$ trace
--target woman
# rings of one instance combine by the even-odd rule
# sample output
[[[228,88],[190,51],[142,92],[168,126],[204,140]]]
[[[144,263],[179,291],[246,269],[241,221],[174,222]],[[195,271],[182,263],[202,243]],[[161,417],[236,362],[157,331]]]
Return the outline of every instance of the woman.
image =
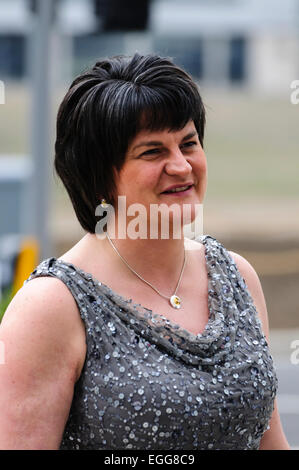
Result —
[[[58,115],[55,166],[70,196],[77,216],[86,234],[77,244],[59,258],[43,260],[11,302],[1,325],[1,340],[5,342],[6,360],[1,369],[0,448],[56,449],[289,449],[280,421],[275,400],[277,381],[268,347],[268,322],[264,298],[257,274],[244,258],[225,249],[220,242],[207,235],[187,244],[183,237],[184,207],[188,207],[191,220],[195,220],[196,210],[203,202],[207,183],[207,165],[203,147],[205,113],[201,98],[192,79],[169,60],[155,55],[142,56],[135,54],[133,58],[117,57],[99,62],[90,70],[74,80],[60,107]],[[142,208],[138,222],[142,227],[142,237],[129,236],[129,226],[134,220],[136,205]],[[152,207],[161,208],[162,216],[153,222]],[[170,236],[162,234],[166,215]],[[96,229],[99,222],[104,222],[99,233]]]

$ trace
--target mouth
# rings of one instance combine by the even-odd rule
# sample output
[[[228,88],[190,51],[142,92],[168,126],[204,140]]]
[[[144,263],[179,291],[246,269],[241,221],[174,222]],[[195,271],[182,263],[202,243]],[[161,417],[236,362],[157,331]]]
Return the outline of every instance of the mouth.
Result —
[[[176,195],[180,195],[181,193],[185,193],[190,192],[194,185],[192,184],[174,186],[163,192],[160,194],[167,194]]]

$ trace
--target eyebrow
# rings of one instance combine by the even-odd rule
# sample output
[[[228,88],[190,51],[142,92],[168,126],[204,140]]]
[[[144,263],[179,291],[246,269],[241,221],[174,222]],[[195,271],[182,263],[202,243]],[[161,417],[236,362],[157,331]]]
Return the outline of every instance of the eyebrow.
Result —
[[[158,146],[162,146],[163,144],[163,142],[159,141],[143,141],[133,147],[132,151],[136,150],[137,148],[145,146],[145,147]],[[183,137],[182,142],[183,142],[192,138],[198,134],[197,131],[193,131]]]

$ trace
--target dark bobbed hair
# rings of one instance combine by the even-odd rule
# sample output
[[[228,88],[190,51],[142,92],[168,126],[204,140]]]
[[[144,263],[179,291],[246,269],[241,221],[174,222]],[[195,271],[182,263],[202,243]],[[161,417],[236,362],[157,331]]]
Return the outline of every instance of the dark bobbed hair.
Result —
[[[132,57],[118,56],[99,61],[89,70],[74,79],[58,110],[55,149],[55,170],[62,181],[69,195],[80,224],[86,232],[94,233],[96,224],[95,208],[99,205],[101,198],[105,198],[109,203],[114,204],[115,184],[115,172],[121,169],[125,159],[126,152],[133,138],[143,129],[153,131],[182,129],[189,121],[193,119],[202,147],[204,138],[205,118],[205,110],[197,86],[189,75],[169,59],[152,54],[143,56],[137,53]]]

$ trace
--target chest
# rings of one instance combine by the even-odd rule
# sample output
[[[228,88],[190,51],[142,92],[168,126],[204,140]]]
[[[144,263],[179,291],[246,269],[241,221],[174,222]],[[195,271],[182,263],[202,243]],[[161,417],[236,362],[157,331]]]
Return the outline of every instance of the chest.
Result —
[[[181,302],[180,308],[175,308],[171,305],[170,300],[172,293],[161,289],[159,291],[163,296],[158,293],[152,288],[146,284],[134,279],[134,282],[129,281],[125,278],[121,278],[110,276],[106,285],[112,286],[113,291],[117,293],[126,299],[132,299],[132,303],[140,305],[160,316],[196,335],[203,332],[209,319],[208,294],[208,277],[202,273],[198,273],[193,276],[186,276],[177,292]]]
[[[166,318],[171,322],[176,324],[190,332],[196,335],[203,332],[209,319],[208,297],[207,292],[202,289],[195,289],[191,286],[188,288],[178,292],[181,302],[179,310],[170,305],[170,300],[163,298],[154,292],[146,295],[136,296],[138,298],[138,302],[136,302],[149,309],[154,313],[162,316]]]
[[[176,286],[172,286],[167,279],[163,279],[164,284],[161,286],[159,282],[153,283],[151,287],[129,271],[126,266],[121,265],[117,266],[113,263],[114,259],[106,259],[107,253],[104,252],[100,262],[94,262],[93,256],[84,256],[80,250],[72,252],[70,261],[67,255],[62,256],[67,261],[72,262],[83,269],[84,271],[92,274],[94,278],[99,280],[122,298],[127,300],[131,299],[132,303],[141,305],[156,314],[166,318],[171,322],[179,326],[196,335],[203,332],[209,319],[208,294],[208,275],[204,252],[203,248],[202,250],[188,251],[188,263],[176,294],[181,298],[181,305],[179,309],[174,308],[170,303],[170,297],[175,293],[171,290]],[[153,287],[157,289],[162,295],[156,292]]]
[[[74,397],[71,414],[64,438],[64,446],[77,444],[78,448],[117,449],[209,449],[236,449],[257,448],[260,438],[266,427],[273,408],[273,399],[274,385],[269,358],[262,348],[254,347],[250,362],[243,359],[244,355],[234,354],[227,368],[228,355],[213,364],[186,365],[179,357],[179,353],[174,359],[172,351],[172,341],[165,345],[162,339],[160,345],[142,334],[116,317],[107,312],[100,315],[98,350],[91,348],[80,382]],[[241,335],[239,349],[248,354],[247,347]],[[255,349],[264,351],[255,356]]]

